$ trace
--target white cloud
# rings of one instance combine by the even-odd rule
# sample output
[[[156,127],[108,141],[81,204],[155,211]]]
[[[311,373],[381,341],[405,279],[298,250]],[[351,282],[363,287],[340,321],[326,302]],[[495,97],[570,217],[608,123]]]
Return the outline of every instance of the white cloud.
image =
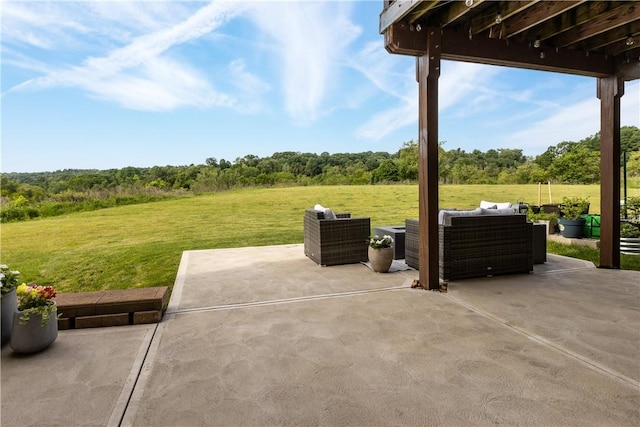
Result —
[[[55,3],[39,2],[35,8],[33,3],[21,2],[2,2],[2,37],[4,41],[14,42],[43,49],[49,49],[53,47],[65,31],[69,31],[82,33],[88,31],[88,27],[68,18],[68,9],[74,5],[66,6],[67,11],[63,11]]]
[[[181,2],[163,1],[138,1],[123,0],[105,2],[99,1],[3,2],[2,38],[6,41],[48,49],[75,47],[83,44],[85,39],[92,43],[115,40],[122,42],[128,41],[135,34],[158,31],[188,18],[191,9]]]
[[[563,141],[578,141],[600,131],[600,102],[595,95],[595,78],[594,81],[594,91],[592,97],[583,99],[574,103],[563,106],[554,110],[546,110],[551,115],[544,119],[537,121],[527,128],[510,134],[504,139],[505,145],[512,146],[517,142],[517,146],[530,154],[539,154],[551,145],[555,145]],[[621,126],[640,126],[640,82],[626,83],[625,94],[621,99]]]
[[[389,54],[382,46],[381,40],[368,43],[349,61],[349,65],[364,75],[369,82],[374,85],[376,89],[396,100],[388,102],[388,107],[370,117],[366,122],[361,124],[355,131],[356,137],[377,141],[397,130],[416,123],[418,115],[418,86],[415,79],[415,59],[407,57]]]
[[[331,82],[337,75],[338,62],[343,57],[345,48],[359,35],[361,30],[348,19],[349,7],[337,2],[285,2],[279,3],[257,2],[252,4],[252,19],[264,36],[273,41],[272,48],[279,62],[284,95],[285,108],[292,117],[300,123],[307,123],[315,120],[332,108],[324,106]]]
[[[238,111],[246,113],[254,113],[261,110],[264,111],[263,101],[262,96],[270,91],[271,87],[257,75],[247,70],[246,61],[242,59],[233,60],[229,65],[229,74],[231,77],[231,83],[237,91],[235,96],[242,101],[236,108]]]
[[[170,48],[204,36],[218,28],[234,16],[242,11],[243,7],[239,4],[225,2],[219,3],[215,2],[202,7],[186,19],[166,28],[139,36],[123,47],[115,49],[105,56],[88,58],[81,66],[74,66],[61,70],[51,71],[45,76],[33,79],[16,86],[11,90],[37,89],[62,86],[78,87],[99,98],[117,102],[128,108],[152,110],[164,110],[183,105],[208,106],[227,106],[235,104],[228,95],[217,93],[210,85],[204,76],[187,66],[161,57]]]
[[[87,91],[97,97],[117,102],[126,108],[153,111],[165,111],[188,105],[200,107],[221,106],[231,107],[236,103],[231,97],[216,92],[198,72],[187,68],[182,64],[159,58],[153,58],[130,72],[117,74],[99,81],[88,80],[83,83],[78,81]]]
[[[392,105],[387,109],[375,115],[356,130],[356,135],[362,138],[378,140],[391,133],[406,126],[416,125],[418,120],[418,84],[415,77],[415,65],[407,69],[399,75],[393,59],[386,59],[393,56],[381,49],[381,53],[370,46],[363,51],[362,58],[371,58],[371,63],[367,63],[361,71],[378,87],[394,97],[398,98],[398,102]],[[499,72],[496,68],[482,65],[458,62],[446,62],[439,80],[439,110],[443,112],[457,107],[458,114],[472,114],[475,109],[483,108],[483,102],[491,98],[494,90],[488,89],[491,85],[491,79]]]
[[[476,110],[486,110],[490,100],[496,96],[493,79],[501,73],[502,69],[486,65],[460,62],[443,61],[441,75],[439,82],[439,107],[442,112],[454,107],[458,115],[464,116],[473,114]]]
[[[538,152],[544,151],[548,147],[563,141],[577,141],[596,132],[599,125],[599,111],[597,99],[588,99],[574,104],[565,106],[554,112],[552,116],[536,122],[529,127],[511,134],[505,138],[505,143],[516,144],[518,148],[527,149]]]
[[[361,73],[378,89],[387,94],[400,100],[408,101],[416,97],[415,86],[416,88],[414,59],[398,55],[391,55],[383,48],[380,40],[376,40],[368,43],[348,61],[349,65]]]
[[[407,101],[401,103],[397,107],[387,109],[374,115],[371,119],[356,129],[356,136],[360,138],[370,139],[376,141],[381,139],[396,130],[411,125],[415,125],[417,122],[418,113],[417,98],[415,102]]]

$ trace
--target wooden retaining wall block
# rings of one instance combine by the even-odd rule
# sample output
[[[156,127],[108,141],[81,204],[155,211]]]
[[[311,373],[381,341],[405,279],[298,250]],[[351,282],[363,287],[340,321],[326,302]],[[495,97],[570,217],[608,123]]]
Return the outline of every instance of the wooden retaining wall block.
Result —
[[[55,299],[60,317],[58,321],[58,326],[60,330],[70,329],[154,323],[161,322],[163,314],[167,307],[169,298],[169,287],[154,287],[145,288],[76,293],[59,293]]]

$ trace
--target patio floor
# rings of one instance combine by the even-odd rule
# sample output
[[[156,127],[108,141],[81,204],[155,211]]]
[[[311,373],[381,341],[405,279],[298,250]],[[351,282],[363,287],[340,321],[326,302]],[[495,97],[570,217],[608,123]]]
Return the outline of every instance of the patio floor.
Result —
[[[7,345],[1,349],[2,426],[46,425],[221,426],[306,425],[348,426],[429,425],[474,426],[485,425],[640,426],[640,272],[597,269],[591,263],[553,255],[533,273],[450,282],[447,294],[409,288],[418,273],[415,269],[379,275],[362,264],[320,267],[304,256],[302,245],[273,246],[184,252],[167,313],[160,324],[60,331],[57,341],[46,351],[30,356],[15,356]]]

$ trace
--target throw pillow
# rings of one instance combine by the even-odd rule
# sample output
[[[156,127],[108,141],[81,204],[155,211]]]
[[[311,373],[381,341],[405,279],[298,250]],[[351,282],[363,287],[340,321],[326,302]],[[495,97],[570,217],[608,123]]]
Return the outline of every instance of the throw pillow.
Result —
[[[321,212],[323,212],[324,216],[324,219],[334,220],[338,218],[337,217],[332,209],[323,207],[322,205],[318,204],[314,205],[314,210]]]

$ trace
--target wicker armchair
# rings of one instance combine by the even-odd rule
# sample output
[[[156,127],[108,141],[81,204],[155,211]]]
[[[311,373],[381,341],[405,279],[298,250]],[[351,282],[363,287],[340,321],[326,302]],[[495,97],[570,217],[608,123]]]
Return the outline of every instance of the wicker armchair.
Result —
[[[368,260],[367,250],[368,246],[367,239],[370,234],[370,218],[351,218],[350,213],[335,214],[339,218],[334,220],[324,219],[324,213],[310,209],[306,209],[304,219],[304,254],[322,266],[356,263]]]
[[[439,224],[439,276],[442,281],[457,279],[517,273],[528,273],[533,271],[533,224],[526,221],[526,215],[483,215],[479,216],[463,216],[450,218],[450,224]],[[406,219],[405,262],[413,268],[419,269],[418,248],[418,220]]]

